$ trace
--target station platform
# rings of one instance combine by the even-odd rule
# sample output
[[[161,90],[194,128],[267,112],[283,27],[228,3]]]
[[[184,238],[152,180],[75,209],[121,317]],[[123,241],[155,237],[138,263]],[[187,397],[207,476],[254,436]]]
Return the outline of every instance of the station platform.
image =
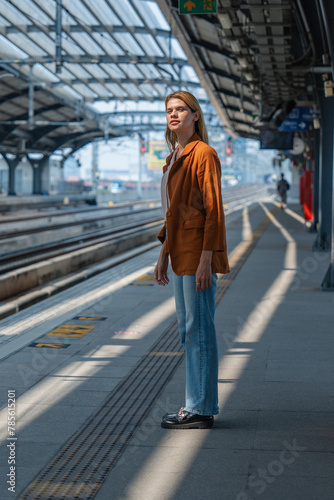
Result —
[[[162,414],[183,407],[185,366],[183,351],[178,338],[172,285],[160,287],[153,282],[152,275],[159,251],[158,246],[148,252],[0,321],[1,396],[0,429],[0,500],[73,499],[122,500],[222,500],[308,500],[332,498],[334,485],[333,466],[334,436],[334,348],[333,325],[334,294],[319,289],[331,257],[325,252],[311,252],[315,235],[308,232],[297,204],[282,212],[272,197],[227,216],[227,236],[232,273],[218,278],[216,324],[220,352],[219,383],[220,412],[211,430],[167,430],[160,427]],[[9,394],[15,397],[15,433],[10,436],[7,423]],[[9,456],[15,459],[15,470],[10,471]],[[8,491],[10,478],[15,484],[15,492]]]
[[[89,192],[87,193],[58,194],[48,195],[50,194],[42,195],[16,195],[12,196],[4,195],[0,195],[0,213],[6,214],[12,212],[19,213],[21,212],[26,213],[27,210],[35,209],[36,210],[44,210],[52,208],[62,208],[71,205],[77,206],[83,204],[96,205],[96,195]]]

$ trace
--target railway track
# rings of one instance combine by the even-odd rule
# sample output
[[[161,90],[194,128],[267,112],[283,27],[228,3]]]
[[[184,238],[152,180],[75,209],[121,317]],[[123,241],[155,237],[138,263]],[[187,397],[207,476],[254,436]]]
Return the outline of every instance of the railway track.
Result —
[[[9,238],[28,235],[30,234],[41,233],[45,231],[60,229],[77,226],[87,225],[105,220],[112,220],[124,218],[126,216],[146,214],[150,212],[159,210],[159,208],[146,208],[132,212],[128,211],[94,217],[86,218],[83,220],[75,220],[68,222],[64,222],[60,224],[47,225],[33,228],[29,228],[20,230],[15,230],[5,232],[7,233],[0,234],[0,240],[5,240]]]
[[[139,207],[148,207],[142,211],[152,210],[161,206],[160,199],[153,199],[151,200],[120,203],[116,205],[108,206],[93,206],[75,209],[60,210],[56,211],[39,213],[33,212],[26,214],[20,214],[20,216],[4,216],[0,217],[0,237],[2,237],[10,232],[2,229],[6,226],[14,225],[15,223],[36,221],[45,219],[45,223],[43,227],[53,228],[56,226],[50,226],[51,221],[70,216],[85,216],[85,214],[96,215],[96,217],[90,217],[90,221],[100,220],[101,216],[100,213],[106,213],[102,216],[104,219],[123,216],[132,213],[140,213]],[[241,200],[246,196],[253,194],[259,190],[268,190],[268,186],[262,185],[246,185],[244,186],[229,188],[223,188],[223,195],[224,203],[229,205]]]
[[[23,294],[63,277],[72,276],[69,281],[74,285],[77,281],[74,273],[79,274],[93,266],[99,262],[103,262],[115,256],[137,247],[156,241],[156,235],[160,226],[163,222],[160,208],[155,205],[150,208],[144,208],[130,209],[133,215],[142,219],[140,220],[133,220],[126,223],[88,233],[62,239],[61,241],[51,241],[28,248],[23,248],[0,255],[0,300],[9,300],[12,296],[16,298]],[[225,190],[224,195],[225,211],[229,213],[239,209],[268,194],[268,186],[246,186],[242,188]],[[75,221],[58,224],[57,229],[61,226],[71,228],[95,219],[92,217],[83,221]],[[37,234],[43,231],[42,227],[23,230],[15,233],[18,237],[29,234]],[[121,220],[125,215],[122,207],[120,211],[111,215],[105,215],[106,218],[115,217]],[[106,208],[93,207],[88,212],[98,212]],[[44,226],[44,231],[49,231],[55,227]],[[3,236],[1,244],[7,240]],[[85,209],[79,212],[87,212]],[[14,233],[9,231],[7,235]],[[77,214],[78,210],[72,213]],[[128,216],[129,211],[125,211]]]
[[[140,228],[144,228],[149,224],[156,223],[162,221],[160,205],[160,199],[133,203],[124,203],[111,207],[98,207],[84,208],[77,210],[69,210],[63,213],[55,212],[43,214],[29,214],[18,217],[8,217],[1,219],[0,228],[0,244],[4,250],[7,239],[18,238],[22,236],[33,235],[47,231],[52,231],[84,225],[86,227],[96,222],[112,219],[115,227],[103,229],[95,228],[77,236],[65,237],[58,241],[51,241],[44,243],[32,245],[18,250],[2,251],[0,258],[0,275],[55,257],[87,248],[93,245],[117,239],[126,235],[130,237]],[[240,203],[250,202],[268,191],[268,187],[263,185],[257,186],[243,186],[223,190],[225,209],[227,213],[240,205]],[[48,223],[38,227],[27,228],[19,230],[10,228],[1,234],[1,229],[5,224],[7,228],[10,223],[26,222],[38,219],[50,219],[87,214],[91,214],[90,218],[69,221],[51,225]],[[134,218],[143,217],[142,219],[124,224],[116,223],[129,216]]]
[[[141,207],[145,207],[160,206],[160,199],[154,199],[150,200],[119,203],[115,205],[106,205],[72,208],[65,208],[57,210],[40,212],[40,211],[31,210],[24,214],[20,213],[19,215],[7,215],[0,216],[0,227],[5,224],[11,224],[28,221],[31,222],[45,219],[47,226],[53,218],[55,220],[72,216],[85,216],[85,214],[99,214],[105,212],[110,214],[110,216],[118,215],[119,213],[123,214],[125,212],[133,212]]]
[[[163,223],[161,216],[160,217],[148,218],[143,221],[138,221],[124,225],[90,234],[69,238],[60,242],[55,242],[47,244],[31,249],[14,252],[0,256],[0,275],[15,270],[23,266],[28,266],[41,261],[69,253],[75,252],[98,244],[119,239],[121,237],[127,236],[130,237],[141,229],[143,230],[151,224],[159,222]]]

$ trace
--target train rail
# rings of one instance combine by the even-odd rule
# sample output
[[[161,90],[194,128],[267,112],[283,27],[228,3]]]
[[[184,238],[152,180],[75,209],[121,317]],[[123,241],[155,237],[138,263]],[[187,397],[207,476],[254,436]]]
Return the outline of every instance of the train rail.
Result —
[[[98,213],[102,211],[110,211],[110,213],[117,212],[117,210],[127,208],[131,210],[136,209],[136,207],[151,205],[160,205],[160,199],[153,199],[151,200],[145,200],[133,202],[124,202],[111,205],[107,205],[83,207],[79,207],[75,209],[70,209],[65,206],[55,211],[36,212],[32,210],[25,214],[15,215],[10,216],[6,214],[5,216],[0,216],[0,223],[9,223],[29,221],[40,219],[60,218],[69,215],[75,215],[89,213]]]
[[[17,216],[10,216],[0,217],[0,239],[5,239],[10,237],[41,232],[52,229],[58,229],[83,224],[83,220],[87,224],[110,219],[123,217],[132,214],[146,213],[152,210],[157,210],[161,206],[160,199],[154,199],[150,200],[125,203],[120,203],[110,206],[92,206],[88,208],[79,208],[75,210],[66,210],[41,213],[31,212]],[[224,188],[223,193],[225,208],[227,211],[240,201],[253,195],[258,196],[259,191],[265,192],[269,186],[257,185],[247,185],[233,188]],[[43,225],[20,229],[16,223],[31,223],[34,221],[44,223]],[[72,216],[71,220],[67,222],[57,223],[55,221],[60,218],[67,219]],[[90,218],[86,218],[86,214],[90,214]],[[147,208],[139,208],[145,206]]]
[[[28,296],[32,294],[34,302],[42,300],[48,296],[64,289],[105,270],[115,265],[113,259],[117,258],[126,259],[122,254],[145,251],[146,247],[158,244],[156,237],[159,228],[163,221],[160,206],[154,205],[148,208],[131,209],[131,213],[140,217],[146,215],[145,219],[139,220],[132,220],[126,223],[65,238],[60,241],[52,241],[29,248],[23,248],[0,255],[0,300],[6,301],[0,308],[0,318],[16,311],[11,308],[11,312],[1,311],[6,305],[10,305],[12,299],[21,301],[18,310],[24,307],[30,300]],[[246,186],[242,188],[225,190],[224,195],[225,210],[227,214],[239,210],[244,206],[249,205],[269,194],[267,186]],[[88,224],[88,218],[83,221],[75,221],[56,225],[71,228],[84,223]],[[41,233],[43,228],[30,228],[15,235]],[[130,212],[124,213],[124,209],[114,214],[119,220]],[[44,230],[49,231],[55,228],[47,226]],[[94,207],[93,211],[98,213],[98,208]],[[105,215],[107,219],[113,215]],[[7,241],[3,237],[2,242]],[[129,209],[132,204],[128,204]]]
[[[138,229],[145,229],[148,225],[159,222],[164,222],[161,217],[147,218],[142,221],[138,221],[118,226],[114,228],[102,230],[92,234],[81,235],[63,240],[60,242],[54,242],[30,249],[14,252],[0,256],[0,275],[17,269],[22,266],[28,266],[41,261],[69,253],[75,252],[98,244],[118,239],[118,238],[132,235],[138,232]]]
[[[147,208],[134,211],[124,211],[95,217],[87,218],[83,220],[74,220],[69,222],[65,222],[58,224],[48,225],[20,230],[16,230],[8,231],[0,235],[0,241],[11,237],[16,237],[41,232],[48,230],[55,230],[75,226],[79,226],[91,224],[105,220],[115,219],[119,218],[123,218],[128,215],[132,216],[133,215],[145,214],[154,210],[158,209],[154,207],[149,207],[151,208]],[[79,212],[71,212],[77,214]],[[66,217],[68,214],[66,212]],[[80,210],[80,214],[82,213]]]

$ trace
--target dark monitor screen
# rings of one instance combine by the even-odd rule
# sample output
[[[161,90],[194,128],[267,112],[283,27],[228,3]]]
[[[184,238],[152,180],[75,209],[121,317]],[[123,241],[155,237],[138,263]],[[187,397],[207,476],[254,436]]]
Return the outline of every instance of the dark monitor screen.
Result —
[[[293,136],[294,136],[293,132],[286,132],[268,129],[260,130],[260,149],[272,149],[285,150],[289,150],[293,149]]]

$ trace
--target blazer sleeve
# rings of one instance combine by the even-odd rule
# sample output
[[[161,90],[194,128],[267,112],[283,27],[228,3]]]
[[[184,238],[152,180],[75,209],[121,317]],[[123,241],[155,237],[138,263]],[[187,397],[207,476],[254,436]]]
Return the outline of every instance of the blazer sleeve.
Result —
[[[216,152],[213,148],[209,147],[206,151],[202,153],[200,157],[197,176],[200,190],[203,198],[203,205],[205,212],[204,239],[202,250],[217,251],[225,251],[226,247],[225,223],[221,191],[221,171],[220,162]]]
[[[168,244],[167,237],[166,239],[167,231],[166,222],[165,222],[159,233],[157,237],[162,244],[165,242],[165,252],[168,253],[169,253]]]

